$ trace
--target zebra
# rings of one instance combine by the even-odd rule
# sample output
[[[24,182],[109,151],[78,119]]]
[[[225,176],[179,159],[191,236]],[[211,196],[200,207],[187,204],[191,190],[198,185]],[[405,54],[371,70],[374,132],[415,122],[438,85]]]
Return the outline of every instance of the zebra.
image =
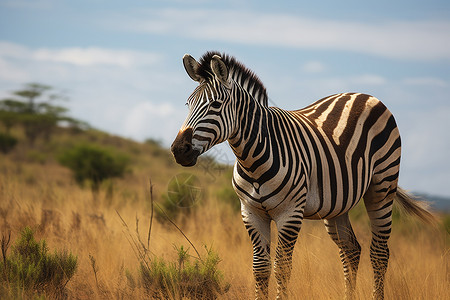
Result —
[[[273,269],[277,286],[277,299],[287,299],[287,285],[291,275],[293,250],[304,219],[323,220],[327,231],[338,247],[344,271],[346,298],[353,298],[361,249],[350,223],[348,212],[363,198],[371,222],[372,238],[370,246],[370,258],[374,273],[373,299],[384,299],[384,280],[389,258],[388,240],[391,232],[393,203],[395,199],[410,213],[430,222],[434,218],[423,202],[413,199],[402,189],[397,186],[401,152],[401,142],[398,128],[391,112],[375,97],[360,93],[341,93],[324,98],[302,109],[290,111],[268,106],[268,93],[257,75],[231,56],[213,51],[204,54],[198,62],[189,54],[184,55],[183,62],[186,72],[198,85],[187,101],[189,112],[170,149],[177,163],[186,167],[195,165],[199,155],[216,145],[227,140],[236,157],[232,180],[233,187],[240,200],[242,218],[253,246],[253,269],[256,299],[267,299],[269,278],[271,273],[270,243],[271,221],[275,223],[277,231],[277,243]]]

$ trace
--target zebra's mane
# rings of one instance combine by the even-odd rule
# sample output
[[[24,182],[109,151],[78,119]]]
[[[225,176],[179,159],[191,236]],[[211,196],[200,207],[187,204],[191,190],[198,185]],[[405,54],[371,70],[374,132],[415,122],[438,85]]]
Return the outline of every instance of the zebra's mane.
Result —
[[[220,53],[216,51],[207,51],[200,59],[200,68],[197,69],[197,75],[205,79],[209,79],[214,75],[211,69],[210,62],[213,56],[216,55],[220,56],[228,68],[230,76],[242,87],[246,90],[258,101],[265,106],[268,106],[268,98],[267,94],[266,89],[261,81],[257,75],[238,61],[235,58],[224,53]]]

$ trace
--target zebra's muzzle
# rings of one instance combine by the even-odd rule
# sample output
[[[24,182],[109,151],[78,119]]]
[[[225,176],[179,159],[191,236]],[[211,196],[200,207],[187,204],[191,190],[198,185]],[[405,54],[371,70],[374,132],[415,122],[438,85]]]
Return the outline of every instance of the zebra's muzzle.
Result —
[[[177,163],[185,167],[194,166],[200,153],[198,150],[193,149],[192,141],[193,131],[192,127],[187,129],[180,131],[171,146],[171,151]]]

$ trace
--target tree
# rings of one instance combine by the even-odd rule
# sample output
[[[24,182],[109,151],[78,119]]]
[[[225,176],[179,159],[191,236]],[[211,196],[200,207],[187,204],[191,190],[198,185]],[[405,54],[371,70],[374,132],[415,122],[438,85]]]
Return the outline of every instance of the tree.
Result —
[[[25,86],[25,89],[14,92],[15,95],[25,99],[27,100],[27,104],[26,108],[27,112],[33,113],[37,112],[36,111],[35,99],[41,96],[47,91],[53,89],[49,86],[37,83],[30,83]],[[51,98],[56,99],[52,95]]]
[[[0,101],[0,120],[8,134],[13,126],[19,125],[23,127],[25,135],[30,144],[34,144],[35,140],[40,136],[48,140],[56,127],[62,122],[66,122],[71,126],[82,126],[86,128],[87,124],[67,116],[67,108],[60,106],[54,105],[53,102],[58,101],[67,100],[67,98],[62,92],[53,92],[53,88],[47,85],[36,83],[28,83],[23,89],[13,92],[14,97],[4,99]]]

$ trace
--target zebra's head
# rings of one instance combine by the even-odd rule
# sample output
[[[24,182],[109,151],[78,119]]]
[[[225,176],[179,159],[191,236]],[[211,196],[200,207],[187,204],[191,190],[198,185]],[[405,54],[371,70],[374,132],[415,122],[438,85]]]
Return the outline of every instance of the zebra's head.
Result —
[[[229,76],[229,70],[222,58],[218,53],[212,53],[202,58],[201,63],[197,62],[193,57],[188,54],[184,55],[183,62],[186,71],[191,78],[199,84],[188,99],[186,104],[189,108],[189,112],[187,117],[172,145],[171,150],[175,158],[176,162],[184,166],[192,166],[196,164],[198,156],[214,146],[228,139],[232,133],[234,126],[234,120],[230,117],[232,106],[230,99],[232,82]]]

